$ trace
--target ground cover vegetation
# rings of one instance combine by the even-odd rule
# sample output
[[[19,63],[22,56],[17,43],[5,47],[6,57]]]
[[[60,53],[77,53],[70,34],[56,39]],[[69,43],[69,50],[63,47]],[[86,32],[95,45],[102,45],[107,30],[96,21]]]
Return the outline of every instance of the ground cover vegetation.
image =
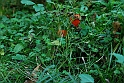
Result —
[[[1,0],[0,3],[0,83],[124,83],[124,0],[39,0],[5,0],[7,1]]]

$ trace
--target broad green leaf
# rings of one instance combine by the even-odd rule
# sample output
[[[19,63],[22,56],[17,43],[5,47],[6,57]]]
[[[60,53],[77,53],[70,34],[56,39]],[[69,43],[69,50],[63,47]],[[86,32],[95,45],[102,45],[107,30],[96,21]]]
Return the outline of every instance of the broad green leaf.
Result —
[[[21,0],[21,3],[27,5],[34,5],[35,3],[29,0]]]
[[[27,59],[25,55],[16,54],[16,56],[12,56],[12,59],[19,60],[23,60],[23,61]]]
[[[79,74],[80,80],[81,78],[81,83],[94,83],[94,79],[90,76],[92,75],[84,74]]]
[[[38,5],[34,5],[33,8],[34,8],[36,12],[43,11],[44,11],[44,7],[43,4],[36,4]]]
[[[124,64],[124,55],[119,54],[115,53],[112,54],[118,59],[116,61],[119,63]]]
[[[14,51],[16,53],[20,52],[24,47],[22,44],[17,44],[14,48],[13,52]]]

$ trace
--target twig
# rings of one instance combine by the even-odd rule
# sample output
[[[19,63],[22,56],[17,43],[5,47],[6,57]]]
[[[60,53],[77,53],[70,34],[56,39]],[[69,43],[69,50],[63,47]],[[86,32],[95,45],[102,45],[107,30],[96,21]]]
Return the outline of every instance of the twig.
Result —
[[[86,69],[86,64],[84,58],[85,57],[82,57],[83,62],[84,62],[85,67]],[[87,68],[86,71],[87,73]]]

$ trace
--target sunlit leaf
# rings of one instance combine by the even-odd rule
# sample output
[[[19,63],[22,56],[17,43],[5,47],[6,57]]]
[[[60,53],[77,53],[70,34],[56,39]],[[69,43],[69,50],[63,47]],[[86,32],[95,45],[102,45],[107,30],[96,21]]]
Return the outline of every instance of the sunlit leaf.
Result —
[[[53,40],[55,41],[51,42],[51,45],[61,45],[61,42],[58,40]]]
[[[79,83],[94,83],[94,79],[90,76],[92,75],[84,74],[79,74],[79,76],[81,80],[81,82]]]
[[[0,49],[0,55],[4,55],[4,49]]]

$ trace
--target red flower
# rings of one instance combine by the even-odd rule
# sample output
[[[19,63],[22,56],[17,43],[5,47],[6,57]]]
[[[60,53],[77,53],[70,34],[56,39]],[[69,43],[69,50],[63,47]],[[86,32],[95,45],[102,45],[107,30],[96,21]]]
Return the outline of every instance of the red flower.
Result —
[[[78,27],[79,23],[80,25],[80,20],[78,19],[76,19],[72,21],[72,24],[76,27]]]
[[[58,30],[58,35],[62,37],[65,37],[67,35],[67,31],[65,30]]]
[[[75,27],[78,27],[80,23],[81,18],[80,14],[75,14],[71,16],[70,17],[71,24]]]

